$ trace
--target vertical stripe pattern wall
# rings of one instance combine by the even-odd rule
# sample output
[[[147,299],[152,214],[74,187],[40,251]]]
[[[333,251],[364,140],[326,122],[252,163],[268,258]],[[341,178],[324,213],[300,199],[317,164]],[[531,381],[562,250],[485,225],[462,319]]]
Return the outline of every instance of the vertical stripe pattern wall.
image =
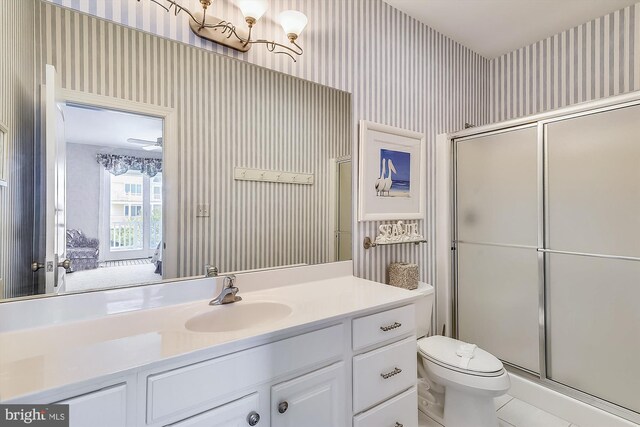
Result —
[[[34,116],[34,39],[32,29],[34,24],[35,0],[2,0],[0,11],[0,80],[0,121],[7,130],[7,187],[0,186],[0,279],[4,284],[4,290],[0,284],[0,299],[29,295],[33,290],[33,274],[29,268],[33,255],[33,203],[34,185],[33,170]]]
[[[55,65],[63,88],[100,94],[174,109],[178,127],[177,141],[165,141],[165,145],[178,144],[178,159],[165,158],[164,163],[177,161],[177,184],[177,200],[165,200],[167,204],[177,205],[178,273],[181,277],[202,274],[205,264],[215,265],[223,272],[305,263],[314,264],[329,261],[329,249],[333,242],[324,222],[330,215],[330,160],[351,154],[351,94],[193,47],[48,4],[43,4],[40,44],[42,48],[40,62]],[[289,172],[310,173],[314,175],[314,185],[300,185],[233,180],[235,166]],[[210,203],[211,217],[196,217],[196,207],[203,203]]]
[[[611,13],[491,60],[490,69],[491,87],[490,91],[491,121],[495,122],[529,115],[640,89],[640,3]]]
[[[481,126],[489,121],[489,61],[380,0],[270,0],[270,10],[275,12],[293,8],[300,10],[309,17],[309,23],[300,40],[306,52],[295,64],[283,55],[274,55],[259,46],[244,54],[201,40],[192,34],[184,14],[177,17],[144,0],[113,0],[109,2],[53,0],[58,4],[142,30],[338,89],[351,92],[353,101],[353,121],[350,126],[353,143],[354,176],[357,176],[357,122],[362,119],[422,132],[426,135],[428,170],[426,217],[417,223],[430,241],[428,245],[406,245],[364,250],[361,243],[365,236],[374,236],[381,222],[358,223],[354,230],[354,263],[356,276],[384,282],[387,264],[394,261],[416,262],[421,268],[421,279],[433,282],[435,277],[434,230],[434,200],[435,182],[434,143],[436,134],[461,129],[466,121]],[[80,89],[100,93],[112,93],[119,97],[131,97],[141,83],[149,85],[150,81],[139,69],[131,75],[117,75],[114,81],[108,80],[109,72],[102,71],[96,76],[95,67],[114,67],[110,64],[89,63],[79,72],[91,76]],[[134,32],[132,40],[120,41],[126,61],[132,61],[142,54],[147,63],[162,42],[156,38],[151,38],[151,52],[144,54],[135,48],[137,43],[151,36]],[[281,29],[267,13],[254,30],[258,37],[285,40]],[[171,47],[182,55],[168,70],[156,69],[161,77],[154,84],[164,87],[166,80],[188,67],[184,46]],[[240,12],[230,0],[217,0],[212,12],[235,22],[243,22]],[[125,33],[100,21],[90,33],[90,40],[115,31],[116,42]],[[71,20],[84,27],[91,22],[86,16],[64,14],[66,33]],[[166,103],[166,99],[151,99],[142,91],[135,97]],[[82,49],[86,49],[87,40],[72,40]],[[185,102],[173,93],[168,95],[178,102]],[[116,45],[110,43],[100,49],[114,49]],[[60,10],[47,9],[51,14],[60,15]],[[204,53],[196,55],[203,62]],[[56,37],[68,37],[63,33]]]

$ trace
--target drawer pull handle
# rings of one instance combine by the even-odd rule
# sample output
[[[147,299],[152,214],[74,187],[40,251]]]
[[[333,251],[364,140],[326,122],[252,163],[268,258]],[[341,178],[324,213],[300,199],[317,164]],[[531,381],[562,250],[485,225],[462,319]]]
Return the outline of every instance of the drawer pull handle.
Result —
[[[288,402],[284,401],[280,403],[279,403],[278,407],[278,411],[280,414],[284,414],[287,411],[288,407]]]
[[[247,420],[247,422],[250,426],[254,426],[258,424],[260,420],[260,416],[257,412],[253,411],[248,415]]]
[[[403,427],[403,424],[402,424],[398,422],[396,422],[394,427]]]
[[[381,326],[380,329],[385,332],[388,331],[395,329],[396,329],[402,326],[402,324],[398,322],[394,322],[393,324],[386,326]]]
[[[380,374],[383,379],[387,379],[391,377],[401,373],[402,371],[402,369],[396,367],[393,371],[386,373],[384,373]]]

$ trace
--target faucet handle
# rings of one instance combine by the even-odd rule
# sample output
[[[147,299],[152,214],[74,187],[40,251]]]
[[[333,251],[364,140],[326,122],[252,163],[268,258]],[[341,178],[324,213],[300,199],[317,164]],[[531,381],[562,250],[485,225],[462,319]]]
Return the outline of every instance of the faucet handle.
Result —
[[[229,288],[234,287],[236,276],[232,274],[225,276],[224,280],[224,284],[223,288]]]
[[[219,271],[217,267],[209,265],[206,265],[205,268],[205,277],[209,278],[210,277],[214,277],[218,276]]]

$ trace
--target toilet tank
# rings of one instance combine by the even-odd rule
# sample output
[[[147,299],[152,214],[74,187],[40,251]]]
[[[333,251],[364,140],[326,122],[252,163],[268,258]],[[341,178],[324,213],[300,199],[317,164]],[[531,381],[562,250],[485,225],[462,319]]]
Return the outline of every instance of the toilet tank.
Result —
[[[420,294],[420,298],[415,302],[416,310],[416,333],[418,338],[426,336],[429,332],[431,324],[433,304],[434,302],[434,288],[430,285],[419,281],[418,289],[412,291]]]

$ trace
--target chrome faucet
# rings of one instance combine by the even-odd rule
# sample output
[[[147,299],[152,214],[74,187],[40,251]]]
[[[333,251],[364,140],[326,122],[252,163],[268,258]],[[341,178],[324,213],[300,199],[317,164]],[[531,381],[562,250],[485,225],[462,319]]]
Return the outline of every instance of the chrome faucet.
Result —
[[[224,277],[223,288],[221,292],[217,297],[210,301],[209,305],[220,305],[232,303],[237,302],[242,300],[241,297],[236,295],[239,290],[235,285],[235,281],[236,279],[235,275],[229,275]]]

